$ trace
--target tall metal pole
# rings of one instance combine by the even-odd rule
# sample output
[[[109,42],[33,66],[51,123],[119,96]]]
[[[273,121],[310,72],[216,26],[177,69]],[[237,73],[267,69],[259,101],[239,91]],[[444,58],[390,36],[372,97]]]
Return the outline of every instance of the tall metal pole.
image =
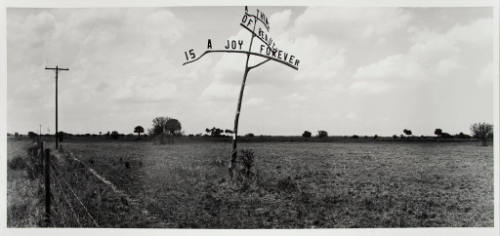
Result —
[[[49,70],[55,70],[55,140],[55,149],[58,150],[59,146],[58,126],[58,72],[61,70],[69,71],[69,68],[59,68],[57,64],[55,68],[49,68],[47,67],[44,69]]]
[[[237,106],[237,110],[235,115],[234,126],[234,131],[232,143],[232,148],[231,161],[229,167],[229,173],[232,179],[233,175],[233,170],[236,162],[237,156],[237,151],[238,129],[239,119],[241,108],[242,99],[244,92],[244,90],[248,73],[250,69],[249,68],[248,66],[249,62],[250,54],[252,47],[253,40],[255,36],[253,33],[252,35],[246,60],[245,69],[243,77],[242,84],[240,89],[239,98]],[[255,31],[255,26],[256,28],[257,21],[256,17],[254,17],[254,22],[253,31]]]

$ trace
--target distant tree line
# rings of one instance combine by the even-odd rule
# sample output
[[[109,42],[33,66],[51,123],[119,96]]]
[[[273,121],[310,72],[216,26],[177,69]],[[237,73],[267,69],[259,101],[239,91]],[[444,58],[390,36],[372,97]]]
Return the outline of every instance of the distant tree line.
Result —
[[[145,134],[144,126],[138,125],[134,127],[133,132],[137,134],[136,139],[143,137],[167,136],[171,137],[183,135],[181,122],[174,118],[160,116],[153,119],[152,122],[152,128],[148,129],[148,134]],[[451,139],[469,139],[474,138],[481,141],[482,145],[486,145],[493,139],[493,125],[483,122],[471,124],[470,129],[472,136],[462,132],[452,135],[440,128],[436,128],[434,131],[435,138],[437,141]],[[105,133],[93,134],[88,133],[84,134],[73,134],[60,131],[58,136],[61,142],[63,141],[65,137],[78,136],[92,137],[101,136],[111,139],[118,139],[121,137],[128,136],[130,137],[135,136],[131,133],[126,135],[114,130]],[[196,136],[215,137],[228,137],[233,135],[233,131],[229,129],[224,129],[213,126],[215,127],[205,129],[205,134],[199,133],[195,135],[191,134],[188,136],[192,137]],[[391,139],[403,139],[407,140],[429,138],[428,136],[415,136],[412,130],[405,128],[400,136],[394,134]],[[321,139],[329,137],[328,131],[318,129],[316,137]],[[302,138],[312,138],[312,132],[305,130],[302,134]],[[30,138],[36,138],[40,134],[30,131],[26,134]],[[20,137],[24,136],[16,131],[13,135],[12,133],[7,133],[8,136]],[[380,137],[376,134],[372,136],[364,136],[364,138],[372,138],[374,141]],[[243,136],[248,138],[252,138],[256,136],[252,133],[248,133]],[[359,135],[354,134],[349,138],[356,139],[360,139]],[[48,135],[53,136],[53,134],[49,134]]]

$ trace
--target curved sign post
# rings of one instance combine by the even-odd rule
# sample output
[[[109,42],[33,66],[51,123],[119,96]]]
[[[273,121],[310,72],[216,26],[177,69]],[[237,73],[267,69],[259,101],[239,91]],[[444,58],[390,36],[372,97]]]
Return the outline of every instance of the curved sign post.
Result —
[[[239,25],[251,33],[251,37],[249,42],[248,50],[244,50],[246,43],[242,40],[227,40],[222,49],[212,49],[212,40],[208,38],[206,50],[198,56],[193,49],[184,52],[186,61],[182,65],[186,65],[197,61],[206,55],[212,53],[233,53],[246,55],[246,60],[242,83],[241,85],[234,124],[231,159],[229,166],[229,172],[232,178],[237,156],[238,127],[239,117],[241,109],[241,104],[247,76],[249,71],[270,61],[274,61],[283,65],[285,65],[293,69],[298,70],[300,60],[292,53],[277,48],[276,44],[269,34],[270,28],[267,16],[262,12],[257,9],[255,14],[248,13],[248,7],[245,7],[245,12]],[[249,60],[251,56],[259,57],[264,59],[255,65],[249,65]],[[257,52],[252,51],[254,39],[258,39],[257,43],[260,43]]]

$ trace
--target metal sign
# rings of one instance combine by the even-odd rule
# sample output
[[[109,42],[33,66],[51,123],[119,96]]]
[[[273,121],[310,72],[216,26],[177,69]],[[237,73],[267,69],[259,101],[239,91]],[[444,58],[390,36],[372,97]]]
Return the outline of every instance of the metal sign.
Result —
[[[269,21],[266,15],[258,9],[256,9],[256,14],[252,14],[248,12],[248,7],[245,7],[245,11],[240,23],[240,26],[250,32],[251,36],[247,51],[245,41],[241,40],[228,40],[224,42],[221,49],[213,49],[214,40],[210,39],[207,40],[207,47],[205,51],[199,55],[195,53],[194,49],[190,49],[184,52],[186,61],[182,65],[186,65],[197,61],[206,55],[212,53],[233,53],[246,55],[246,61],[244,73],[238,101],[237,109],[234,122],[233,139],[232,146],[231,161],[229,167],[229,172],[232,177],[237,156],[238,124],[243,94],[247,76],[249,71],[269,61],[274,61],[287,66],[298,71],[300,61],[297,56],[287,51],[279,49],[269,33],[270,27]],[[249,65],[249,60],[251,56],[259,57],[264,59],[255,65]],[[259,45],[256,52],[252,51],[254,39],[258,39]]]

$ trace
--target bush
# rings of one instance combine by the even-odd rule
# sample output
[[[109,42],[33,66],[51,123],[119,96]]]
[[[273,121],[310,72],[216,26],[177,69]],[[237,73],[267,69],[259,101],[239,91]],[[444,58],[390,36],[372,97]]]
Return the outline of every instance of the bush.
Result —
[[[253,173],[254,160],[255,160],[254,152],[252,150],[248,149],[245,149],[240,151],[240,158],[242,166],[242,170],[241,170],[245,177],[250,178]]]
[[[18,156],[8,162],[8,168],[12,170],[19,170],[24,169],[28,166],[27,165],[25,161],[22,157]]]
[[[118,139],[120,135],[117,131],[112,131],[111,134],[111,138],[114,139]]]
[[[36,139],[34,138],[38,137],[38,134],[34,133],[36,132],[30,131],[28,133],[28,137],[32,139]]]
[[[312,135],[312,133],[306,130],[306,131],[303,132],[302,137],[306,138],[310,138]]]
[[[319,130],[318,133],[318,137],[320,138],[324,138],[328,137],[328,135],[327,131],[321,130]]]
[[[484,123],[476,123],[471,126],[471,130],[474,137],[482,141],[482,143],[485,147],[487,144],[487,140],[492,138],[493,136],[493,126],[490,124],[486,123],[482,122]]]

